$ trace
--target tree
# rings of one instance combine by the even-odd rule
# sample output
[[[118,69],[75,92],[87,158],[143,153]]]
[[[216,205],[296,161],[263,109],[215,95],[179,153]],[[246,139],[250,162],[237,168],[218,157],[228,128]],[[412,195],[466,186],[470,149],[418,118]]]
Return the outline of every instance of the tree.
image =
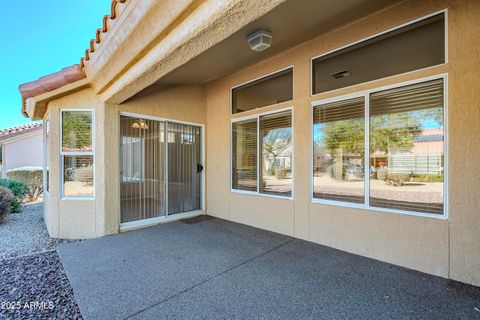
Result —
[[[291,129],[287,128],[283,128],[279,129],[275,129],[269,130],[267,134],[263,136],[262,143],[264,160],[268,163],[268,167],[272,168],[274,163],[278,156],[286,150],[291,144]]]
[[[422,133],[421,125],[423,116],[414,112],[377,115],[370,117],[370,153],[378,151],[387,153],[391,148],[405,148],[409,149],[413,147],[413,139]],[[364,153],[364,118],[357,118],[325,123],[320,129],[321,133],[317,135],[318,139],[322,139],[324,141],[317,141],[318,146],[324,146],[331,154],[335,154],[335,150],[342,149],[344,153],[360,154]]]
[[[87,150],[91,148],[92,144],[92,129],[91,127],[92,121],[90,112],[64,112],[62,115],[62,143],[64,147],[68,150]]]

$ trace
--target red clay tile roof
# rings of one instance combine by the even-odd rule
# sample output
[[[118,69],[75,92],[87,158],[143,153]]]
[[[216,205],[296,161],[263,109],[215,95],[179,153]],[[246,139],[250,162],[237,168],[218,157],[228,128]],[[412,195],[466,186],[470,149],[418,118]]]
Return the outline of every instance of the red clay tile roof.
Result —
[[[22,112],[26,117],[25,103],[26,99],[32,97],[54,90],[63,86],[70,83],[80,80],[86,77],[83,69],[78,65],[73,65],[51,74],[42,77],[37,80],[27,83],[20,85],[19,88],[22,98]]]
[[[27,98],[33,97],[56,89],[73,82],[86,78],[86,75],[84,71],[84,61],[88,61],[90,58],[90,53],[95,51],[95,44],[99,45],[101,41],[100,34],[108,32],[108,19],[113,20],[117,18],[117,7],[118,3],[124,3],[128,0],[112,0],[111,7],[111,11],[110,15],[105,15],[103,18],[102,28],[96,29],[96,37],[90,41],[89,49],[86,49],[85,56],[80,59],[80,63],[63,69],[57,72],[42,77],[37,80],[20,85],[19,88],[22,98],[22,114],[26,117],[28,117],[25,109],[26,105],[25,102]]]
[[[34,131],[41,128],[42,127],[42,123],[33,123],[25,125],[4,129],[0,129],[0,141],[7,139],[29,132]]]

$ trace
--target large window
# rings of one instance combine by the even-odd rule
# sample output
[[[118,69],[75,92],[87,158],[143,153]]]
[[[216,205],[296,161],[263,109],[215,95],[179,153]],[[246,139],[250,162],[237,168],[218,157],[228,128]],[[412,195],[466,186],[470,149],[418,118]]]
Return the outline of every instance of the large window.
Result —
[[[263,194],[291,197],[292,191],[293,146],[292,141],[292,111],[286,111],[256,116],[250,119],[232,122],[232,189],[247,191]]]
[[[364,103],[364,97],[357,98],[325,104],[314,108],[314,121],[313,125],[314,139],[314,164],[314,197],[319,199],[338,200],[359,203],[364,203]]]
[[[316,94],[357,84],[445,63],[445,14],[441,13],[408,25],[371,38],[353,45],[313,59],[312,64],[312,93]]]
[[[94,195],[94,159],[93,126],[93,111],[78,111],[61,111],[61,153],[63,173],[63,190],[62,195],[66,198],[92,198]]]
[[[346,202],[367,207],[441,215],[444,213],[444,177],[445,171],[444,148],[444,78],[379,91],[373,90],[353,98],[326,103],[314,106],[313,133],[313,187],[313,197],[319,201],[330,200]],[[365,108],[368,118],[365,120]]]
[[[278,72],[239,86],[232,89],[232,114],[238,113],[291,100],[293,97],[293,68],[289,68]]]

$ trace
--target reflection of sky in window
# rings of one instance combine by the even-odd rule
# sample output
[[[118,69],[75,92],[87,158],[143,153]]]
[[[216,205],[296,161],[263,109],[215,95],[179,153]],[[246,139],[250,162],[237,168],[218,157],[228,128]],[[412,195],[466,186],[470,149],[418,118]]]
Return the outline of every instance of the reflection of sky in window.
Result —
[[[435,118],[435,112],[443,112],[443,109],[432,109],[425,111],[426,110],[412,112],[413,117],[417,119],[420,124],[420,128],[423,130],[436,129],[443,129],[443,124],[438,122]],[[313,125],[313,137],[315,142],[319,145],[323,145],[324,141],[325,131],[324,133],[325,124],[321,123],[318,123]],[[405,126],[402,123],[401,126]]]

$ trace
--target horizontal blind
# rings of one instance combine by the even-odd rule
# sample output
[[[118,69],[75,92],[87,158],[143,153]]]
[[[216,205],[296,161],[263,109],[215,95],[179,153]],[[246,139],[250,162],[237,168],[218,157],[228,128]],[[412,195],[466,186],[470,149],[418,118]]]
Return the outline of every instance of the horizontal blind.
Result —
[[[233,123],[232,126],[232,167],[233,171],[232,182],[232,188],[238,190],[257,191],[257,119],[252,119]]]
[[[262,157],[260,161],[260,171],[262,174],[262,181],[259,187],[259,192],[287,196],[291,196],[291,179],[287,178],[291,174],[292,152],[292,116],[291,111],[286,111],[269,115],[261,116],[259,125],[260,131],[260,149],[262,153]],[[275,160],[283,160],[283,164],[275,166]]]
[[[340,101],[319,106],[314,107],[314,124],[332,122],[360,118],[364,118],[364,97]]]
[[[364,96],[356,98],[334,102],[315,107],[313,116],[314,126],[314,148],[313,161],[314,175],[313,198],[356,203],[364,203],[364,125],[365,109]]]
[[[443,79],[439,79],[433,81],[392,89],[371,94],[370,99],[370,116],[416,111],[435,108],[442,108],[444,93]]]

